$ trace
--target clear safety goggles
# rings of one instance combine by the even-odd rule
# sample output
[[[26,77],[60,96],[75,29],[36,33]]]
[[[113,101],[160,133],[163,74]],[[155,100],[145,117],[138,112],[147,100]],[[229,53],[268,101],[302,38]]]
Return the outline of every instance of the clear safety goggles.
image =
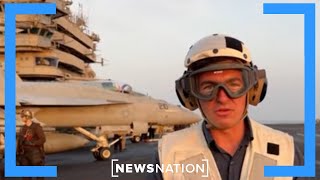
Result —
[[[185,80],[184,85],[187,91],[191,92],[192,95],[198,99],[205,100],[209,101],[216,98],[219,89],[223,89],[230,98],[237,98],[242,96],[248,92],[258,81],[257,75],[257,71],[250,67],[246,66],[242,64],[233,64],[227,63],[229,64],[213,64],[192,72],[185,74]],[[201,73],[207,72],[211,72],[217,74],[223,73],[228,70],[234,70],[230,74],[224,77],[223,80],[212,78],[213,79],[208,78],[207,80],[199,82],[199,77]]]

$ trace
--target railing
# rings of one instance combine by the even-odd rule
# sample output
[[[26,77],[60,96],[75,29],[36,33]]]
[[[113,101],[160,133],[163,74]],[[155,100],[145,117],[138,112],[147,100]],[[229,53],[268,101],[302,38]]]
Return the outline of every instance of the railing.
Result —
[[[22,78],[25,77],[63,77],[63,74],[61,70],[56,67],[51,66],[37,65],[39,66],[29,67],[21,67],[17,68],[17,72]]]
[[[39,35],[29,34],[17,34],[16,37],[16,45],[17,47],[22,46],[26,47],[31,46],[45,48],[50,48],[51,46],[51,41],[50,39]],[[0,36],[0,47],[4,47],[4,36]]]

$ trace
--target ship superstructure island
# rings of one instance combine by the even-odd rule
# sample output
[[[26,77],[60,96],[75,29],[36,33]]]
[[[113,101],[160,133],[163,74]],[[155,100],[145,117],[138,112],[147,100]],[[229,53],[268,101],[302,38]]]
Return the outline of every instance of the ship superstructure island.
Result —
[[[4,57],[4,15],[5,7],[4,3],[56,3],[56,15],[16,15],[16,68],[17,74],[24,80],[33,81],[42,80],[40,81],[55,80],[91,80],[95,78],[95,72],[91,69],[90,64],[95,63],[97,58],[95,53],[97,44],[99,41],[99,35],[88,31],[86,19],[82,12],[82,6],[80,6],[80,11],[77,13],[72,13],[70,9],[72,1],[68,0],[2,0],[0,3],[0,61],[3,67]]]

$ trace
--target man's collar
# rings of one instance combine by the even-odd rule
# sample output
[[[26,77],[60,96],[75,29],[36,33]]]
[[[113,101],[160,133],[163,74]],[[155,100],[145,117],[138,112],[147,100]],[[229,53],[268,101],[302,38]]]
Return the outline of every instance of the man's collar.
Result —
[[[254,139],[253,134],[251,123],[247,115],[244,120],[246,129],[245,134],[245,136],[242,142],[241,141],[241,145],[248,145],[246,144]],[[210,131],[206,126],[207,122],[205,120],[202,125],[202,130],[204,134],[204,136],[209,147],[212,147],[217,148],[217,146],[214,140],[211,135]]]

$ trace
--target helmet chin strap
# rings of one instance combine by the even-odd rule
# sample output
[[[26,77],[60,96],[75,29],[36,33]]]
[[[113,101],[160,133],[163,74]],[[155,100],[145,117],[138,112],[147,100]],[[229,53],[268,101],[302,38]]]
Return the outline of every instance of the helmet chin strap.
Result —
[[[199,101],[199,99],[197,99],[197,103],[202,115],[203,116],[205,121],[207,122],[206,127],[208,129],[215,129],[215,125],[210,121],[207,118],[201,107],[201,105]],[[246,97],[246,101],[245,106],[241,119],[242,120],[246,118],[248,114],[248,110],[247,110],[249,102],[249,97],[247,93]]]

